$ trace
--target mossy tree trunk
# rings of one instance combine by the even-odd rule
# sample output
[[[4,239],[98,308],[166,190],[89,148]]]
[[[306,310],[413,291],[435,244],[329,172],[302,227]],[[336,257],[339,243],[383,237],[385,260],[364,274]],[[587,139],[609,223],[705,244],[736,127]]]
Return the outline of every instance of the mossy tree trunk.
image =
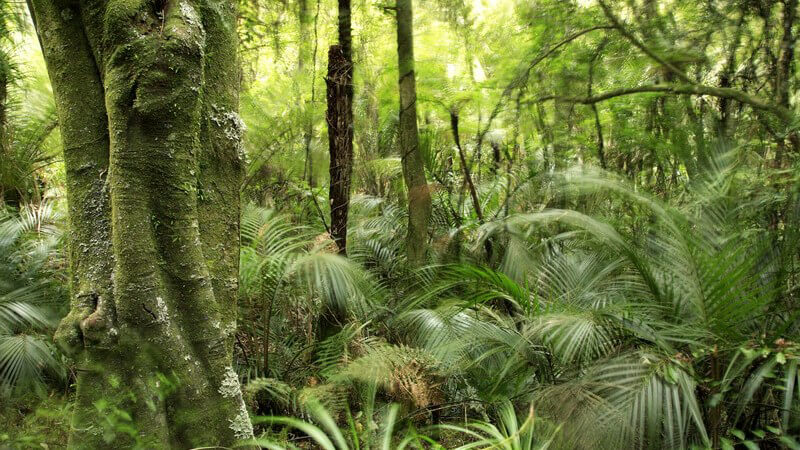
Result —
[[[431,196],[425,173],[424,163],[419,147],[419,141],[417,117],[413,35],[413,11],[412,0],[397,0],[396,6],[400,109],[399,114],[399,145],[404,179],[408,193],[408,207],[409,217],[406,243],[408,260],[412,266],[418,266],[424,263],[427,250],[428,224],[431,214]]]
[[[353,114],[352,110],[353,94],[353,70],[351,36],[351,23],[350,0],[338,0],[338,44],[330,46],[328,58],[328,73],[326,78],[327,90],[327,107],[326,118],[328,129],[330,161],[329,195],[331,211],[331,235],[337,245],[340,254],[346,255],[347,226],[353,158]]]
[[[124,448],[137,444],[146,448],[228,446],[253,435],[232,363],[238,272],[238,237],[241,134],[243,127],[237,113],[239,78],[235,25],[236,3],[232,0],[29,0],[53,87],[63,142],[70,218],[70,252],[73,299],[70,312],[57,329],[56,339],[63,348],[74,351],[78,362],[77,396],[70,445],[75,448]]]

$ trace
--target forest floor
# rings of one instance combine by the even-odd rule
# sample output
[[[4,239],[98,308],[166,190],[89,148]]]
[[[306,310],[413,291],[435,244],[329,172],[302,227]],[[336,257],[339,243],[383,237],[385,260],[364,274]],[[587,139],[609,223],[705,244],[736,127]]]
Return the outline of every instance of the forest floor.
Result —
[[[62,394],[52,394],[44,398],[32,394],[12,400],[0,406],[0,450],[11,449],[40,449],[63,448],[67,446],[72,406],[72,399]]]

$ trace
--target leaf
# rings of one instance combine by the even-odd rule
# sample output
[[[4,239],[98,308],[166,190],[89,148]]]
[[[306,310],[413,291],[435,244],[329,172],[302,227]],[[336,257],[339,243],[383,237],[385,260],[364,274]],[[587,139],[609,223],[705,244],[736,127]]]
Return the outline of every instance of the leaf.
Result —
[[[324,450],[337,450],[333,443],[321,429],[315,426],[300,420],[286,417],[268,416],[253,417],[253,423],[255,424],[262,423],[284,425],[300,430],[307,435],[318,445]],[[346,450],[346,447],[345,447],[339,450]]]

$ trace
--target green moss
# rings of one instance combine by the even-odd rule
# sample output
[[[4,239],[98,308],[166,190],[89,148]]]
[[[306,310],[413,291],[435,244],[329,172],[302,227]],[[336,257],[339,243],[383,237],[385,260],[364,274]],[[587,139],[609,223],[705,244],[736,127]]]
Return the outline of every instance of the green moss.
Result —
[[[163,23],[153,1],[123,0],[83,4],[81,11],[58,9],[56,0],[34,0],[34,10],[40,29],[53,85],[64,139],[73,239],[71,250],[74,306],[59,330],[59,339],[78,353],[82,361],[74,419],[72,447],[99,448],[114,442],[115,446],[186,447],[233,443],[237,438],[253,436],[235,375],[231,368],[238,252],[238,216],[230,207],[237,204],[241,169],[238,159],[243,128],[236,112],[238,80],[236,61],[235,10],[230,2],[170,2]],[[166,392],[162,381],[148,382],[153,373],[171,373],[178,382]],[[203,201],[198,203],[198,186],[203,186]],[[109,417],[122,427],[108,428]]]

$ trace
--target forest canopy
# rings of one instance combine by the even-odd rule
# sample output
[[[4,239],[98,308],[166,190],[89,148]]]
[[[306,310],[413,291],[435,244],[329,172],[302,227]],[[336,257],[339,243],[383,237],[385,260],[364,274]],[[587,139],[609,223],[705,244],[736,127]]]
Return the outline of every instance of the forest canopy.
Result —
[[[0,2],[0,448],[104,448],[435,449],[800,448],[800,329],[797,322],[800,251],[800,121],[797,0],[427,0],[12,0]]]

